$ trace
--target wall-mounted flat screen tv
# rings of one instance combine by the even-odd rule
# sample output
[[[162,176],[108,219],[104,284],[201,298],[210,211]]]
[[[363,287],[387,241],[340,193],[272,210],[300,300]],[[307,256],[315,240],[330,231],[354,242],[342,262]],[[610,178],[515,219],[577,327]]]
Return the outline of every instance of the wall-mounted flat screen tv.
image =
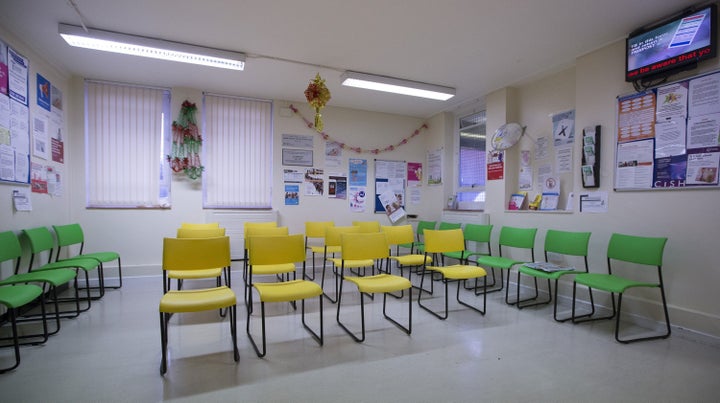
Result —
[[[680,71],[697,67],[697,62],[717,56],[717,18],[716,3],[708,5],[685,11],[676,16],[653,25],[639,29],[629,35],[626,42],[626,81],[630,82],[665,77]]]

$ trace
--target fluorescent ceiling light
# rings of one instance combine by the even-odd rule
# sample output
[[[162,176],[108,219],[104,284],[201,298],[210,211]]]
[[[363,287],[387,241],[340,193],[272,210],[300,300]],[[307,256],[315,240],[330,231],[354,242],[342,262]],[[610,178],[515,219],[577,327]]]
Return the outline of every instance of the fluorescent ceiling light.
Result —
[[[94,29],[85,29],[81,27],[59,23],[58,32],[69,45],[79,47],[166,60],[236,70],[244,70],[245,60],[245,55],[242,53],[216,49],[181,43]]]
[[[388,77],[350,71],[346,71],[341,75],[342,85],[407,95],[445,101],[451,98],[455,95],[455,89],[453,88],[430,84]]]

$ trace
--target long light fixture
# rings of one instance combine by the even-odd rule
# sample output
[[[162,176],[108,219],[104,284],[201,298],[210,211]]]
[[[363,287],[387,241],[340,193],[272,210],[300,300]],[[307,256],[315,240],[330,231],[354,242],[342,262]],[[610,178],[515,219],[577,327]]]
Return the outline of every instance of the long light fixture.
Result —
[[[453,88],[413,81],[350,71],[346,71],[341,75],[342,85],[394,93],[432,99],[445,101],[451,98],[455,95],[455,89]]]
[[[86,29],[82,27],[60,23],[57,31],[69,45],[84,48],[166,60],[236,70],[244,70],[246,56],[242,53],[156,39],[95,29]]]

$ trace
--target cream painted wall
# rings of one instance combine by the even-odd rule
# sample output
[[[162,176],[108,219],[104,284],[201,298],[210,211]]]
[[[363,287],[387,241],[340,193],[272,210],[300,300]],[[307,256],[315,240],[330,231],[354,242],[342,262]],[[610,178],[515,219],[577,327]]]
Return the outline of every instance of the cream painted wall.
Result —
[[[70,198],[67,186],[73,175],[69,170],[67,166],[50,160],[46,161],[32,156],[31,161],[60,170],[64,187],[62,196],[56,197],[45,194],[31,193],[32,212],[15,212],[12,201],[12,191],[16,188],[23,188],[30,192],[29,185],[0,183],[0,231],[6,231],[11,230],[17,233],[24,228],[32,228],[46,225],[50,223],[63,223],[67,221],[69,214]],[[69,91],[69,76],[47,63],[21,41],[0,27],[0,38],[20,53],[30,61],[29,80],[29,96],[31,112],[37,105],[35,85],[37,81],[36,74],[40,74],[63,92],[65,104],[65,119],[67,120],[68,101],[70,96]],[[68,132],[66,128],[64,131],[66,140],[64,157],[67,162],[79,153],[75,152],[67,145]],[[12,273],[13,268],[8,263],[0,267],[0,278]],[[29,259],[26,252],[22,262],[24,268]]]
[[[550,229],[592,231],[590,246],[590,271],[607,272],[605,257],[607,243],[612,233],[617,232],[645,236],[668,236],[664,257],[664,277],[672,324],[720,338],[720,307],[717,302],[717,286],[720,282],[720,271],[716,268],[718,240],[720,236],[717,207],[720,191],[716,189],[674,191],[615,192],[612,187],[614,156],[615,104],[616,96],[633,92],[632,85],[623,82],[624,42],[619,42],[577,59],[576,67],[513,89],[517,95],[515,100],[507,101],[505,89],[488,96],[488,132],[492,133],[505,120],[492,116],[494,110],[501,115],[514,107],[518,108],[517,119],[528,126],[528,135],[550,135],[552,126],[550,114],[574,108],[576,112],[576,137],[583,126],[602,125],[601,190],[609,194],[609,211],[604,214],[578,213],[576,200],[574,213],[507,212],[505,208],[507,197],[500,203],[496,199],[487,206],[497,236],[502,225],[539,228],[536,249],[541,254],[545,230]],[[624,306],[640,320],[647,318],[656,321],[661,320],[657,292],[642,292],[624,300]],[[515,190],[517,182],[518,149],[531,146],[526,139],[507,156],[506,179],[488,185],[493,197],[502,191],[506,196]],[[564,191],[572,190],[577,194],[583,190],[579,175],[580,143],[576,140],[574,150],[574,176],[562,178]],[[693,74],[718,68],[717,62],[697,70]],[[571,283],[565,282],[559,292],[569,296]]]

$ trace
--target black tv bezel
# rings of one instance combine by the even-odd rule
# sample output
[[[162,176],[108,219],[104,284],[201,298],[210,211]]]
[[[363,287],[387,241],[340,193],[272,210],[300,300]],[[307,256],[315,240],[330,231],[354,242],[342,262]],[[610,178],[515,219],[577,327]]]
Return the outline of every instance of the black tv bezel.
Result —
[[[705,4],[686,9],[679,13],[663,20],[657,23],[642,27],[630,33],[626,39],[625,54],[625,82],[636,82],[666,78],[681,71],[697,68],[698,62],[716,57],[718,49],[718,43],[717,32],[718,28],[717,13],[717,3],[713,3]],[[628,68],[629,44],[632,39],[651,31],[667,25],[675,23],[679,20],[709,8],[710,10],[711,28],[710,43],[710,52],[701,56],[648,71],[631,76],[628,75],[630,72]],[[642,67],[660,64],[679,57],[678,55]],[[637,68],[632,71],[638,70]]]

